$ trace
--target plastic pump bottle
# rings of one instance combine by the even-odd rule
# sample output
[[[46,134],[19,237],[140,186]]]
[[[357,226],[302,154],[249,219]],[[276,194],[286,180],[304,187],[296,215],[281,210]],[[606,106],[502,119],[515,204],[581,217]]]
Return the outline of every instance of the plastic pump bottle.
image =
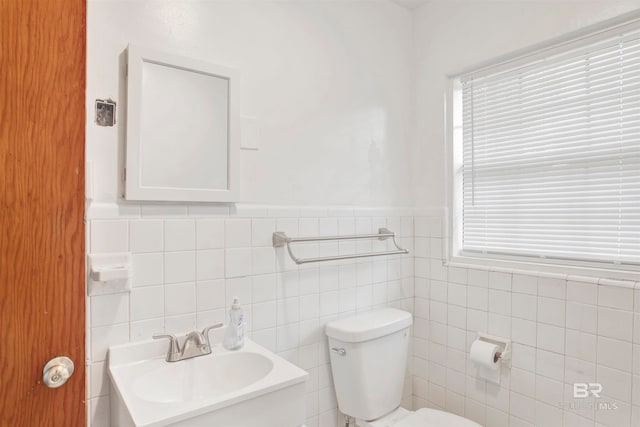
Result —
[[[240,349],[244,344],[244,318],[242,309],[240,305],[238,297],[234,296],[229,315],[229,322],[225,336],[224,343],[225,348],[232,350]]]

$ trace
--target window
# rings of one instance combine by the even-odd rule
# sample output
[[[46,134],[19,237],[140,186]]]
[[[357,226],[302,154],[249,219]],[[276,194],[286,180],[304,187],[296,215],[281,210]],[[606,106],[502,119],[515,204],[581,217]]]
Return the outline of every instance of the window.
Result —
[[[485,257],[515,257],[528,260],[566,260],[640,266],[640,26],[631,22],[532,52],[495,65],[464,74],[455,80],[453,116],[455,189],[454,254]]]

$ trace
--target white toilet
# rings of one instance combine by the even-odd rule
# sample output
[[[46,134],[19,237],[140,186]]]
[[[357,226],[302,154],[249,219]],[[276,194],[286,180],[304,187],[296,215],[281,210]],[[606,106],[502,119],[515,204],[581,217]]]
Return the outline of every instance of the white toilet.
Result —
[[[326,333],[329,338],[330,358],[338,405],[341,412],[355,418],[358,427],[481,427],[477,423],[454,414],[430,409],[423,409],[413,412],[400,407],[410,339],[409,328],[412,323],[411,313],[391,308],[385,308],[334,321],[327,324]]]

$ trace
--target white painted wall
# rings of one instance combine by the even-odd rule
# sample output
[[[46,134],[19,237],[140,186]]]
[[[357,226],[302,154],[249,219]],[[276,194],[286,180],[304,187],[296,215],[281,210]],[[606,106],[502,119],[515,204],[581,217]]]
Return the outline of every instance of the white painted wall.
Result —
[[[238,68],[241,75],[241,115],[257,117],[261,135],[260,151],[241,151],[241,202],[280,204],[387,205],[412,205],[410,164],[411,58],[412,17],[408,10],[386,0],[350,1],[128,1],[90,1],[88,5],[87,157],[93,168],[93,199],[102,202],[115,202],[118,192],[118,161],[122,162],[125,118],[125,90],[122,76],[122,54],[129,42]],[[118,125],[113,129],[94,125],[94,99],[109,97],[119,102]]]
[[[640,0],[618,1],[614,0],[594,1],[566,0],[489,0],[485,1],[467,0],[433,0],[415,11],[415,55],[416,63],[415,102],[416,144],[413,158],[415,174],[415,202],[417,206],[446,206],[446,175],[444,105],[447,77],[475,64],[512,52],[635,9],[640,8]]]

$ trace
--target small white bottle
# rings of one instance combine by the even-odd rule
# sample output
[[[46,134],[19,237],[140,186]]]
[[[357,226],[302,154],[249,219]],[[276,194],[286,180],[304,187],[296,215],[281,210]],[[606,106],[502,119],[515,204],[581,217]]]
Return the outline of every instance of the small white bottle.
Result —
[[[229,322],[225,336],[224,343],[225,348],[232,350],[240,349],[244,344],[244,318],[242,309],[240,305],[238,297],[234,297],[229,314]]]

